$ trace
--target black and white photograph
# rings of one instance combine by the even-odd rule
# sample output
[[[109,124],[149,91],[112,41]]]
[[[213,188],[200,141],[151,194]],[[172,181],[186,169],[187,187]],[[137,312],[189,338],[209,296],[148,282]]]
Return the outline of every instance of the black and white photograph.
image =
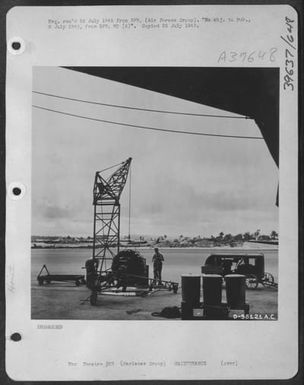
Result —
[[[145,320],[170,319],[193,320],[277,320],[278,267],[279,159],[279,71],[274,68],[258,68],[112,67],[33,67],[32,193],[32,319],[98,319]]]

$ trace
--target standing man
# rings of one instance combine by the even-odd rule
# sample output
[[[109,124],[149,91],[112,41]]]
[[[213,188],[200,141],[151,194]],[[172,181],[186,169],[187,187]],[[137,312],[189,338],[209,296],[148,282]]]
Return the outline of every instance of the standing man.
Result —
[[[161,284],[161,278],[162,266],[164,259],[163,255],[159,253],[158,247],[154,249],[155,253],[152,259],[153,264],[154,278],[155,284],[159,283],[160,286]]]

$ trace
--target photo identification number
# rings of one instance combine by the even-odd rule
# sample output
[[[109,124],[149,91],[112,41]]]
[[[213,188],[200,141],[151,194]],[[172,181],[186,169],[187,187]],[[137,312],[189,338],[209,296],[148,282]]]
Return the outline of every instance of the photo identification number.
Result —
[[[284,81],[283,86],[284,90],[289,90],[294,91],[294,83],[295,51],[296,51],[294,35],[293,36],[294,24],[295,20],[285,17],[286,32],[284,36],[281,35],[281,39],[285,42],[286,46],[285,51],[285,70]]]
[[[248,63],[252,63],[260,61],[266,61],[275,62],[276,60],[275,55],[277,51],[277,47],[273,47],[268,50],[240,51],[229,51],[223,50],[220,54],[217,61],[219,63],[230,63],[235,62]]]

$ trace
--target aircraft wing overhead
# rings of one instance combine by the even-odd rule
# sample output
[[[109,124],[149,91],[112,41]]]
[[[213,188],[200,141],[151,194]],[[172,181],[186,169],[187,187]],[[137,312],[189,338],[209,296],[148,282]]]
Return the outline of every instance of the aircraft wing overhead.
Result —
[[[249,68],[189,67],[63,67],[68,69],[111,80],[191,101],[253,118],[257,124],[264,138],[270,152],[277,166],[279,166],[279,68]]]

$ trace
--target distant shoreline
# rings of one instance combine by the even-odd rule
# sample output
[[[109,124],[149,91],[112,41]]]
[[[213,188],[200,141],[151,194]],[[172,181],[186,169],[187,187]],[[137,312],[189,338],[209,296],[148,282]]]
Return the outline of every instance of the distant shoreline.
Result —
[[[265,249],[271,251],[277,251],[279,247],[272,244],[268,245],[264,243],[259,245],[260,244],[253,244],[252,242],[251,247],[245,246],[232,247],[226,246],[217,246],[195,247],[197,246],[191,247],[165,247],[158,246],[159,250],[206,250],[225,250],[229,251],[248,250],[259,250],[259,249],[263,250]],[[85,249],[86,250],[92,250],[92,247],[82,246],[57,246],[55,247],[31,247],[32,250],[53,250],[64,249],[75,250],[73,249],[81,250]],[[137,246],[131,245],[129,246],[121,246],[121,250],[126,249],[137,249],[150,250],[154,250],[155,246]]]

